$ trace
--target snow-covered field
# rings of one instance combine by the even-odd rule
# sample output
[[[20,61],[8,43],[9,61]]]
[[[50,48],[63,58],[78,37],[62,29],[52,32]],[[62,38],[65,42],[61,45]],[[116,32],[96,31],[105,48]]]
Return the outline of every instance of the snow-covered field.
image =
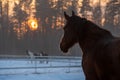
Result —
[[[61,73],[63,74],[59,73],[48,73],[46,74],[35,74],[21,75],[23,74],[19,75],[0,75],[0,80],[84,80],[83,74],[81,73]]]
[[[82,71],[81,64],[81,60],[79,59],[72,59],[68,58],[70,59],[39,59],[41,60],[37,59],[36,61],[36,59],[31,61],[30,59],[0,59],[0,80],[84,80],[84,75]]]

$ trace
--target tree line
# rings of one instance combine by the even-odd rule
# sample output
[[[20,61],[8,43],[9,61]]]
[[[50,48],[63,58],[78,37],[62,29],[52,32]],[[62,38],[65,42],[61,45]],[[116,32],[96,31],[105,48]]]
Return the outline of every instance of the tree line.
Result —
[[[90,1],[92,0],[82,0],[84,1],[78,0],[26,0],[3,0],[1,1],[0,2],[0,52],[1,54],[6,53],[7,55],[8,51],[11,51],[11,54],[19,51],[19,54],[23,54],[24,53],[26,49],[28,49],[39,52],[42,51],[46,52],[52,55],[56,55],[56,53],[61,53],[59,49],[59,45],[60,37],[62,34],[62,26],[63,28],[65,22],[64,19],[63,12],[65,11],[69,13],[69,15],[73,9],[76,13],[77,14],[83,17],[87,18],[91,20],[95,23],[104,28],[106,28],[119,35],[120,33],[120,8],[120,1],[118,0],[109,0],[104,7],[101,6],[102,0],[99,0],[96,6],[90,4]],[[31,16],[37,19],[38,21],[38,25],[39,25],[38,29],[34,31],[30,30],[29,26],[27,25],[27,21],[30,17]],[[77,56],[77,49],[72,49],[74,50],[70,52],[76,52],[75,56],[76,54]],[[11,10],[11,4],[13,4],[14,5]]]

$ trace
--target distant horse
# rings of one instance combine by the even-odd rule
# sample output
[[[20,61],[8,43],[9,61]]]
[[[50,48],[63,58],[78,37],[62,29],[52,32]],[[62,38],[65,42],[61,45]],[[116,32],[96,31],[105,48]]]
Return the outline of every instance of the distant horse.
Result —
[[[64,14],[64,15],[67,22],[63,29],[64,29],[64,35],[61,41],[60,46],[60,47],[63,52],[68,52],[68,49],[72,47],[75,43],[79,43],[80,46],[83,52],[82,59],[82,66],[85,76],[86,80],[120,80],[120,38],[117,38],[113,36],[110,32],[101,28],[92,22],[84,18],[83,18],[76,16],[74,12],[72,10],[72,16],[67,15],[65,11]]]
[[[29,50],[26,50],[27,55],[30,56],[31,62],[31,64],[34,58],[35,60],[35,56],[34,53]]]
[[[45,60],[44,60],[47,64],[48,62],[48,54],[44,52],[41,52],[42,55]]]
[[[46,62],[47,64],[48,62],[48,54],[42,51],[43,52],[38,53],[34,53],[36,59],[41,59],[40,63]]]
[[[49,55],[43,52],[39,53],[34,53],[29,50],[26,50],[27,55],[29,55],[31,59],[31,64],[32,62],[32,60],[35,59],[41,59],[40,62],[41,63],[45,62],[45,60],[47,64],[48,63],[48,59],[47,61],[48,57],[47,56]]]

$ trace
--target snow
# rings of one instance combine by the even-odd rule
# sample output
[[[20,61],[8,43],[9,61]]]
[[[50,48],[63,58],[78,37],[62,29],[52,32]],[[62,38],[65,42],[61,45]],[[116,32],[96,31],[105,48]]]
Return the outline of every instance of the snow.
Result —
[[[84,76],[82,69],[80,66],[81,60],[77,59],[79,60],[69,59],[65,59],[59,60],[61,59],[48,60],[48,64],[45,59],[41,60],[33,60],[32,63],[30,59],[1,59],[0,62],[0,80],[83,80],[85,79]]]
[[[19,75],[0,75],[0,80],[84,80],[84,76],[83,78],[84,75],[81,73],[82,74],[78,73],[61,73],[63,74],[59,73],[48,73],[46,74],[35,74],[21,75],[23,74]]]

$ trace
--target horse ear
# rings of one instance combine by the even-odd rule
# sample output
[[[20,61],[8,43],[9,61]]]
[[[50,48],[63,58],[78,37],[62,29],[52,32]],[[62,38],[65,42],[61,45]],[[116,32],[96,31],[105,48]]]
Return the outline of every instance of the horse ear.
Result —
[[[75,12],[73,10],[72,12],[72,16],[75,16]]]
[[[64,12],[64,16],[66,20],[69,20],[70,17],[65,13],[67,12]]]

